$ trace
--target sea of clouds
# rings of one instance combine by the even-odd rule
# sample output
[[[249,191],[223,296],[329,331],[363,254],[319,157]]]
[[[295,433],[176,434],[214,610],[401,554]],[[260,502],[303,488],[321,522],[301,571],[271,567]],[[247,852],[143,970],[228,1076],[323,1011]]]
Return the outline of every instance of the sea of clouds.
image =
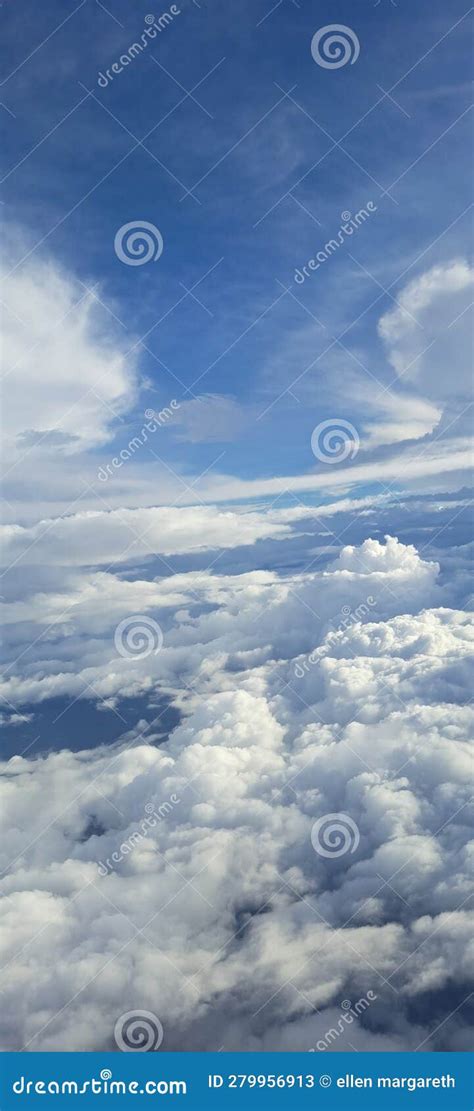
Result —
[[[13,757],[1,768],[2,1049],[63,1050],[114,1049],[113,1026],[123,1012],[148,1010],[158,1017],[164,1029],[163,1050],[313,1050],[341,1015],[341,1002],[376,998],[329,1049],[468,1049],[467,1007],[473,950],[469,903],[471,856],[469,827],[472,768],[467,750],[472,718],[468,663],[472,632],[465,609],[465,557],[460,549],[446,580],[436,562],[393,537],[344,546],[327,567],[291,573],[262,570],[219,574],[217,568],[150,577],[86,568],[81,553],[94,545],[94,563],[123,543],[114,515],[64,519],[53,548],[61,570],[56,589],[33,575],[30,598],[5,605],[6,628],[15,627],[16,656],[34,646],[2,682],[2,692],[18,713],[30,713],[53,696],[86,699],[119,711],[128,698],[146,697],[151,707],[163,696],[180,711],[179,725],[163,740],[160,720],[142,720],[112,745],[57,751]],[[199,508],[181,511],[178,535],[172,511],[141,510],[165,552],[254,543],[264,535],[285,543],[291,512],[234,514]],[[164,632],[161,650],[130,659],[117,652],[113,634],[120,621],[133,614],[152,618]],[[320,818],[345,814],[352,835],[343,852],[319,853],[311,831]],[[32,540],[19,528],[12,530],[10,560]],[[50,558],[46,526],[35,550]]]

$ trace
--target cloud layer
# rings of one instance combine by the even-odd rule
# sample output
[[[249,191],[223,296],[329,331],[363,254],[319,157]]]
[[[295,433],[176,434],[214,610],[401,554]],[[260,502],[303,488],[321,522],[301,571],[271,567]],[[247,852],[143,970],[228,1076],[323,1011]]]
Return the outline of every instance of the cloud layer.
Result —
[[[90,670],[60,677],[70,695],[90,677],[105,697],[166,689],[183,713],[180,723],[161,746],[154,742],[160,725],[139,727],[111,748],[52,753],[36,760],[16,757],[3,767],[1,812],[3,821],[4,1003],[3,1048],[82,1050],[112,1048],[116,1017],[131,1009],[154,1011],[165,1027],[164,1049],[316,1049],[346,999],[354,1002],[371,990],[376,998],[347,1034],[353,1046],[366,1049],[468,1048],[464,1002],[469,971],[469,763],[466,743],[471,715],[467,662],[470,631],[466,614],[446,606],[437,566],[420,558],[415,549],[390,538],[346,547],[326,572],[281,578],[267,571],[231,576],[183,574],[149,586],[140,608],[163,619],[163,600],[174,608],[162,651],[139,661],[116,659],[104,665],[91,647]],[[342,854],[319,854],[310,837],[317,819],[342,813],[357,836]],[[107,615],[86,591],[78,601],[75,635],[96,615],[95,635],[101,643]],[[30,676],[28,698],[40,697],[53,679]],[[142,825],[152,812],[158,817],[152,826]]]

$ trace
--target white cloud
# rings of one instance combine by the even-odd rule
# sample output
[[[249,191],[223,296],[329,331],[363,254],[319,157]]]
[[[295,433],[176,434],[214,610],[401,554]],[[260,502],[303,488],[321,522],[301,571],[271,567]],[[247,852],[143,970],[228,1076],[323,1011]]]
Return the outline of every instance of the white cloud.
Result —
[[[398,450],[396,455],[382,459],[370,458],[365,462],[361,451],[350,466],[341,465],[330,467],[322,465],[316,473],[287,476],[283,475],[271,478],[243,479],[227,476],[197,481],[194,488],[201,498],[217,500],[240,499],[254,497],[275,496],[289,492],[318,491],[354,490],[357,485],[372,482],[396,483],[402,481],[404,485],[415,484],[418,490],[433,485],[435,475],[438,482],[445,475],[450,484],[448,488],[459,488],[461,474],[468,480],[471,466],[472,450],[471,440],[465,436],[456,440],[429,442],[422,449],[418,446]]]
[[[433,305],[439,298],[443,299],[470,288],[474,282],[474,272],[464,260],[460,259],[446,265],[437,265],[409,282],[397,298],[398,303],[396,308],[391,310],[382,317],[379,323],[379,332],[383,339],[390,344],[394,344],[409,332],[415,331],[417,322],[415,318]]]
[[[374,448],[384,444],[393,444],[407,440],[417,440],[433,432],[441,417],[442,409],[427,400],[406,394],[368,390],[367,399],[373,415],[377,415],[378,419],[371,421],[364,429],[364,442],[366,446]]]
[[[23,564],[34,563],[48,563],[76,565],[123,562],[157,554],[167,555],[252,544],[261,537],[286,535],[288,528],[284,523],[276,523],[262,514],[219,511],[213,507],[153,508],[91,511],[51,520],[42,521],[30,528],[8,525],[3,529],[3,557],[6,562],[20,558]]]
[[[385,314],[379,322],[379,333],[387,347],[389,360],[400,378],[406,383],[411,381],[429,397],[438,402],[470,396],[471,386],[471,369],[472,323],[469,310],[472,305],[472,286],[474,282],[474,269],[461,259],[442,265],[438,265],[409,282],[397,296],[399,306]]]
[[[52,451],[69,454],[107,442],[111,436],[111,426],[120,414],[130,408],[136,391],[136,352],[126,353],[133,345],[133,338],[123,339],[110,324],[111,319],[82,285],[54,261],[30,260],[22,268],[11,273],[5,285],[5,303],[3,349],[4,370],[3,403],[8,416],[6,431],[7,446],[18,457],[35,445],[35,453]]]

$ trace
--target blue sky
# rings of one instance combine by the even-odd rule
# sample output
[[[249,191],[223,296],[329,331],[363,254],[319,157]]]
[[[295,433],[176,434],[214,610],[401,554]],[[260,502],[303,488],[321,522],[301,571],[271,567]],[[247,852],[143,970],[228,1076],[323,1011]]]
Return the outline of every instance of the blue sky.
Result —
[[[471,691],[469,601],[472,592],[471,239],[470,24],[465,5],[387,0],[316,4],[306,0],[183,0],[165,10],[138,0],[26,0],[20,5],[4,0],[1,85],[3,260],[3,446],[1,764],[0,912],[6,909],[3,1048],[28,1051],[122,1049],[114,1032],[131,1010],[155,1013],[165,1049],[318,1050],[350,1000],[372,1001],[337,1050],[470,1049],[468,959],[473,927],[468,918]],[[166,817],[143,831],[143,818],[164,805]]]
[[[15,20],[5,4],[7,73],[3,86],[5,212],[26,238],[12,250],[18,276],[36,259],[52,257],[105,301],[104,322],[137,357],[140,386],[120,421],[110,422],[108,448],[95,447],[106,459],[134,433],[147,407],[160,408],[176,397],[182,404],[211,393],[224,401],[183,407],[179,421],[160,431],[159,455],[176,472],[196,478],[203,470],[250,479],[324,471],[311,454],[310,440],[313,427],[329,417],[349,419],[362,436],[359,463],[394,451],[370,443],[361,426],[381,419],[377,404],[395,377],[376,325],[407,283],[432,268],[465,256],[469,219],[469,22],[463,5],[402,4],[315,5],[284,0],[273,10],[263,2],[240,5],[237,20],[209,0],[199,6],[185,0],[175,20],[103,89],[97,79],[146,28],[147,6],[113,2],[105,7],[89,0],[83,4],[24,5],[31,56],[25,61],[24,41],[8,40],[8,20]],[[361,45],[357,62],[331,71],[314,63],[309,46],[317,27],[338,21],[353,28]],[[165,247],[159,261],[136,268],[122,264],[113,251],[117,228],[140,219],[156,225]],[[341,229],[341,213],[355,213],[370,201],[377,209],[328,263],[299,286],[293,275]],[[425,395],[408,379],[403,397]],[[153,128],[145,150],[136,143]]]

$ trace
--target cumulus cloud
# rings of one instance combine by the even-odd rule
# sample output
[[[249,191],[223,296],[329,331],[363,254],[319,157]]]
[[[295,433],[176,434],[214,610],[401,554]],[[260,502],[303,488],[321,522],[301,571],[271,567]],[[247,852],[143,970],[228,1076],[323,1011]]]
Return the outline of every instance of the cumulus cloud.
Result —
[[[382,316],[378,327],[379,333],[387,348],[388,357],[399,379],[407,383],[413,382],[427,397],[443,403],[470,396],[471,380],[470,361],[472,321],[468,310],[472,307],[472,286],[474,282],[474,271],[464,259],[456,259],[449,263],[437,265],[409,282],[397,297],[398,305]]]
[[[70,454],[107,442],[111,435],[111,425],[133,402],[137,385],[136,361],[132,340],[126,341],[111,328],[110,320],[85,287],[55,261],[35,258],[11,273],[5,286],[5,302],[3,348],[4,371],[3,402],[8,418],[6,433],[7,446],[18,458],[34,446],[36,452]]]
[[[408,332],[413,332],[416,327],[416,314],[420,314],[433,305],[437,300],[470,288],[474,282],[474,273],[465,261],[461,259],[446,265],[438,265],[409,282],[398,298],[397,308],[391,310],[382,317],[379,324],[379,334],[389,343],[395,343]]]
[[[165,685],[183,714],[165,743],[157,745],[153,725],[133,730],[112,747],[11,759],[2,769],[4,964],[3,1048],[82,1050],[113,1048],[113,1023],[124,1011],[144,1009],[157,1013],[165,1029],[164,1049],[313,1049],[335,1023],[343,1000],[355,1001],[370,992],[376,997],[350,1028],[350,1042],[358,1049],[468,1048],[464,1002],[469,974],[469,775],[467,737],[471,715],[468,672],[469,626],[465,613],[446,607],[436,564],[422,559],[413,547],[392,539],[347,546],[325,571],[280,577],[265,571],[229,576],[186,574],[149,584],[118,584],[111,576],[78,585],[76,638],[94,617],[94,589],[119,602],[121,589],[143,590],[140,601],[147,612],[172,615],[161,652],[141,662],[119,661],[116,683],[110,656],[102,662],[107,605],[96,615],[97,659],[90,644],[90,673],[111,692],[127,695],[127,685],[144,682],[155,695]],[[337,855],[318,853],[311,835],[316,820],[341,812],[349,821],[352,843]],[[24,683],[49,682],[29,665]],[[160,818],[148,827],[142,823],[153,811]],[[349,1049],[343,1036],[329,1048]]]
[[[122,697],[150,691],[158,680],[173,690],[179,687],[180,676],[208,671],[211,658],[229,658],[229,665],[238,668],[241,654],[254,653],[255,661],[289,658],[315,647],[326,631],[342,620],[341,606],[360,617],[375,611],[385,618],[398,612],[400,590],[408,612],[443,598],[436,585],[438,564],[421,560],[415,549],[389,537],[384,545],[368,539],[359,550],[347,545],[327,572],[300,573],[285,579],[272,572],[255,571],[236,576],[216,576],[209,571],[170,576],[157,582],[121,579],[105,571],[73,578],[62,593],[33,595],[27,602],[4,605],[7,632],[11,624],[20,629],[18,645],[24,639],[29,647],[26,668],[21,662],[5,674],[0,690],[15,705],[62,695],[107,698]],[[132,661],[119,655],[113,638],[117,623],[139,613],[149,614],[163,628],[164,642],[160,652]],[[56,663],[51,664],[52,644]]]

